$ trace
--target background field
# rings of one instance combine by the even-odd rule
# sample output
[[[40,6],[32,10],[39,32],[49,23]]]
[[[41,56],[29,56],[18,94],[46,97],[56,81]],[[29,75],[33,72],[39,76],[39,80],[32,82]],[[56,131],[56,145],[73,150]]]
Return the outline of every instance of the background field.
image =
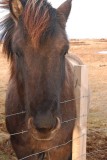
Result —
[[[87,151],[87,160],[107,160],[107,54],[105,55],[98,54],[99,51],[106,51],[107,49],[107,40],[102,39],[100,40],[74,40],[70,41],[70,52],[77,55],[82,59],[84,63],[88,65],[89,71],[89,82],[91,90],[91,103],[88,118],[88,130]],[[10,143],[8,134],[7,134],[5,126],[5,122],[4,107],[6,90],[9,77],[9,64],[6,60],[2,53],[2,45],[0,45],[0,160],[14,160],[16,159]]]

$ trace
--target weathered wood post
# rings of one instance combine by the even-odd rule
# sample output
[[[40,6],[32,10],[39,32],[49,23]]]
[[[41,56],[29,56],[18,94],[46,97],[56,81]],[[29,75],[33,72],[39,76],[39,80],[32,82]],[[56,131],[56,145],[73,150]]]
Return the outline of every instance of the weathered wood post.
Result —
[[[76,102],[77,117],[74,130],[73,133],[73,140],[74,138],[72,145],[73,145],[72,150],[73,155],[72,156],[72,160],[86,160],[86,148],[87,130],[87,113],[89,105],[89,96],[88,79],[88,70],[86,65],[74,65],[74,73],[75,91],[75,95],[77,99]]]

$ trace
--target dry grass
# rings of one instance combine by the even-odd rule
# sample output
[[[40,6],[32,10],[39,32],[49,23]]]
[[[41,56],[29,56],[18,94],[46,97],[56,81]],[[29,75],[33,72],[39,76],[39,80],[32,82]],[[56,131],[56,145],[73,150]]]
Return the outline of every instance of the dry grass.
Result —
[[[100,51],[106,50],[107,48],[107,40],[73,40],[69,43],[71,43],[70,47],[70,51],[74,54],[78,55],[84,62],[86,64],[89,66],[89,80],[91,91],[91,107],[88,119],[88,130],[90,131],[93,129],[102,129],[102,131],[93,132],[89,132],[88,134],[87,153],[92,152],[98,150],[104,150],[101,152],[92,154],[91,156],[87,156],[87,160],[106,160],[107,158],[107,150],[105,152],[104,149],[107,149],[107,136],[107,132],[103,131],[103,128],[107,128],[107,76],[107,55],[104,55],[96,54]],[[0,160],[15,160],[14,152],[13,151],[11,147],[10,143],[8,139],[8,135],[6,131],[5,124],[4,114],[5,110],[4,109],[5,95],[8,81],[9,77],[9,65],[6,60],[1,53],[1,45],[0,50]],[[95,112],[100,112],[100,114],[93,116],[92,112],[93,113],[97,113]]]

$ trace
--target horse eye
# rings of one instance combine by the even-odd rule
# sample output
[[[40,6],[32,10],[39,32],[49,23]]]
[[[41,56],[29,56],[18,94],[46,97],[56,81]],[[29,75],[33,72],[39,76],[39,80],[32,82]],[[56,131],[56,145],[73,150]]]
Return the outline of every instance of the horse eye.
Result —
[[[64,56],[68,53],[68,49],[67,48],[64,52]]]
[[[69,47],[67,46],[65,48],[64,46],[63,52],[64,57],[68,52]]]
[[[69,52],[67,51],[65,51],[64,54],[65,55]]]
[[[15,53],[18,58],[22,56],[22,51],[17,50]]]
[[[19,57],[20,57],[20,53],[18,52],[16,52],[16,56]]]

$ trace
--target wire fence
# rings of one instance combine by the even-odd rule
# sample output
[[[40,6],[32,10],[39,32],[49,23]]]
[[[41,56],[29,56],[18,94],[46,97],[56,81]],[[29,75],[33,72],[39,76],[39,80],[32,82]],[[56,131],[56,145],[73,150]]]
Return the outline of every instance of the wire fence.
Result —
[[[83,154],[75,159],[72,160],[81,160],[86,156],[87,156],[87,160],[98,160],[98,155],[100,156],[100,160],[107,160],[107,127],[107,121],[105,119],[105,116],[107,112],[107,107],[104,109],[99,111],[95,111],[95,112],[90,111],[88,115],[86,114],[82,114],[81,116],[66,120],[62,121],[61,124],[69,123],[78,119],[84,118],[88,118],[90,119],[92,118],[96,120],[95,121],[99,120],[97,121],[102,124],[101,125],[99,128],[99,125],[95,127],[92,123],[92,126],[90,127],[89,125],[89,128],[87,132],[87,135],[88,139],[96,140],[98,142],[97,147],[93,149],[93,148],[94,147],[90,148],[91,142],[88,141],[89,145],[88,143],[89,146],[86,154]],[[50,152],[55,149],[66,146],[67,145],[70,143],[74,142],[82,137],[86,136],[86,134],[82,134],[82,135],[74,139],[70,139],[70,140],[66,142],[52,147],[46,150],[42,150],[41,152],[34,153],[30,155],[24,157],[18,160],[23,160],[28,159],[32,157],[36,156],[42,153],[47,152],[47,153]],[[64,104],[69,103],[78,99],[84,98],[88,98],[90,96],[88,95],[84,95],[86,96],[78,97],[75,99],[69,99],[61,102],[59,103]],[[9,115],[6,116],[6,118],[9,118],[15,116],[26,114],[26,111],[22,111],[18,113],[13,113]],[[30,131],[28,130],[23,130],[16,133],[12,133],[9,135],[14,136],[22,134],[26,134]],[[103,117],[105,121],[103,122],[99,122],[100,119],[99,118],[101,115],[103,120]],[[101,101],[101,95],[103,94],[99,94],[99,96],[97,98],[99,97],[98,101]],[[103,145],[102,143],[103,140],[105,144]],[[102,141],[101,140],[100,138],[102,138]],[[51,160],[51,159],[52,158],[48,159]],[[94,139],[93,137],[94,135]],[[93,103],[94,105],[94,102]]]
[[[44,150],[40,152],[31,154],[31,155],[24,157],[18,160],[22,160],[30,158],[38,155],[45,152],[49,152],[55,149],[65,146],[73,141],[74,141],[81,138],[82,137],[86,135],[84,134],[82,134],[82,135],[74,139],[72,139],[66,142],[56,146],[54,146],[46,150]],[[104,151],[102,152],[106,151],[105,152],[107,151],[107,146],[104,146],[106,147],[102,150],[100,149],[96,149],[95,151],[88,153],[85,155],[80,155],[82,156],[75,159],[73,160],[82,160],[82,157],[86,156],[91,158],[91,159],[93,158],[93,154],[95,154]],[[69,123],[78,119],[83,118],[88,116],[89,115],[84,115],[84,114],[78,117],[67,120],[61,122],[62,126],[65,123]],[[103,132],[101,131],[106,132],[107,130],[106,126],[105,128],[92,129],[88,130],[88,134],[93,133],[101,132]],[[86,95],[88,96],[77,97],[79,98],[68,100],[63,101],[65,102],[61,102],[61,104],[64,104],[69,103],[75,100],[83,98],[87,98],[90,96]],[[107,112],[107,108],[106,110],[101,111],[103,112],[90,113],[89,116],[93,117],[97,116],[96,117],[106,112]],[[19,115],[23,114],[27,114],[26,113],[25,111],[21,111],[23,112],[15,113],[11,114],[6,116],[6,118],[10,118],[10,117]],[[26,134],[30,131],[29,130],[23,131],[24,130],[20,131],[19,132],[10,134],[12,136],[18,135],[21,134]]]

